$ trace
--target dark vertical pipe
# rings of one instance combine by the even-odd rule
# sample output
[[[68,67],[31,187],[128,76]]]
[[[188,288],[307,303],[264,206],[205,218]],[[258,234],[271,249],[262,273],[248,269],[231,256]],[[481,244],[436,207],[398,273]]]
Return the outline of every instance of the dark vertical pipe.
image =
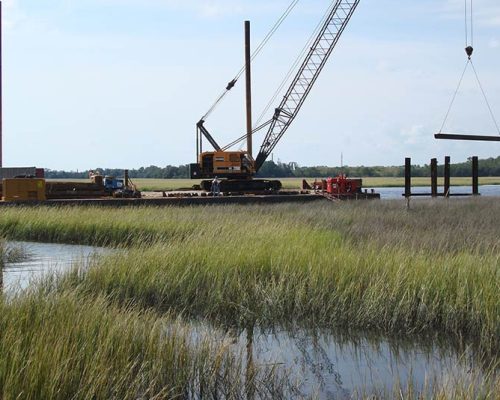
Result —
[[[251,157],[253,153],[252,132],[252,103],[251,80],[251,40],[250,21],[245,21],[245,48],[246,82],[246,102],[247,136],[247,151]]]
[[[445,197],[449,197],[450,191],[450,162],[451,160],[449,156],[445,156],[444,176],[444,193]]]
[[[2,99],[3,95],[2,79],[2,75],[3,70],[2,65],[2,12],[2,3],[0,0],[0,168],[3,167],[3,103]]]
[[[129,171],[130,170],[126,169],[124,171],[124,184],[125,188],[128,188],[129,186]]]
[[[479,157],[476,156],[472,157],[472,183],[473,195],[479,195],[479,181],[478,162],[478,158]]]
[[[253,353],[254,347],[254,326],[252,323],[247,329],[246,357],[247,359],[245,379],[245,383],[246,399],[251,400],[255,399],[255,373],[256,373]]]
[[[407,198],[411,197],[411,158],[405,158],[405,197]]]
[[[437,167],[437,160],[438,159],[435,158],[431,159],[431,191],[432,197],[437,197],[438,194],[437,189],[437,182],[438,178]]]
[[[199,133],[199,129],[197,126],[196,133],[196,162],[199,162],[199,137],[200,131]]]
[[[203,153],[203,135],[199,130],[198,135],[199,133],[199,154]]]

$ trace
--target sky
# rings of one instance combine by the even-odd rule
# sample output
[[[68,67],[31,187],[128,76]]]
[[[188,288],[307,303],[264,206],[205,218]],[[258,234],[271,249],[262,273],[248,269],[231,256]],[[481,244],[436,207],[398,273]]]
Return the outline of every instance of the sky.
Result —
[[[243,64],[243,21],[252,21],[252,45],[256,47],[292,0],[3,0],[3,42],[4,166],[35,166],[53,169],[84,170],[98,167],[131,168],[185,164],[195,161],[195,125]],[[436,141],[433,136],[440,128],[465,63],[464,4],[462,0],[361,0],[355,14],[297,118],[275,149],[273,159],[307,166],[318,165],[339,166],[342,155],[345,165],[403,165],[405,157],[412,157],[415,163],[429,163],[430,158],[450,155],[453,162],[460,162],[475,154],[482,158],[500,156],[500,143]],[[330,4],[330,0],[301,0],[290,16],[253,63],[253,90],[254,120],[261,113]],[[497,0],[474,0],[474,62],[496,118],[500,120],[500,4]],[[498,134],[470,69],[442,132],[480,134]],[[244,80],[242,79],[205,124],[218,142],[225,145],[245,132]],[[264,131],[253,138],[257,149],[264,137]]]

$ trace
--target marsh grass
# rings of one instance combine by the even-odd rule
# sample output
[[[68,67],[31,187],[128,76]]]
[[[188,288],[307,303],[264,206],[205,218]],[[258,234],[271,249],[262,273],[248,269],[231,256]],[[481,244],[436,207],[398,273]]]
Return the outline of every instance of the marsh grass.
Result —
[[[459,374],[455,376],[441,377],[430,375],[425,381],[423,387],[416,390],[410,378],[409,383],[394,382],[393,387],[378,390],[374,393],[371,393],[365,389],[358,390],[353,394],[352,398],[375,400],[395,399],[412,400],[422,400],[426,399],[433,400],[498,400],[500,397],[500,380],[492,376],[486,377],[474,375],[473,373],[464,375]]]
[[[226,340],[219,341],[207,336],[196,336],[179,320],[166,315],[160,317],[155,313],[128,306],[118,308],[110,305],[105,297],[86,298],[80,294],[69,292],[48,296],[38,289],[8,302],[0,300],[0,398],[5,399],[103,399],[244,398],[249,386],[264,398],[278,398],[286,392],[282,385],[286,381],[270,370],[257,370],[250,381],[245,381],[243,357],[234,351]]]
[[[414,202],[409,212],[400,201],[360,203],[262,206],[215,206],[184,208],[149,208],[109,209],[77,207],[4,209],[0,221],[0,235],[16,239],[119,246],[124,249],[101,259],[85,273],[73,272],[55,281],[47,296],[62,296],[66,293],[94,301],[105,298],[115,310],[143,310],[206,319],[221,324],[233,326],[287,324],[307,326],[352,328],[397,336],[438,334],[475,343],[481,352],[497,358],[500,351],[500,204],[490,199],[442,200]]]
[[[241,242],[239,237],[220,235],[209,243],[202,243],[198,240],[185,240],[180,243],[160,244],[131,250],[106,258],[97,268],[91,268],[85,276],[69,275],[62,286],[77,287],[85,293],[102,293],[124,304],[131,301],[163,311],[173,310],[223,323],[240,325],[254,322],[265,325],[296,322],[326,327],[331,326],[381,331],[394,334],[422,334],[436,331],[479,341],[486,350],[498,351],[500,328],[497,260],[486,256],[479,257],[460,253],[439,257],[405,253],[400,250],[382,251],[376,246],[366,247],[362,253],[355,247],[344,243],[337,233],[290,229],[277,236]]]
[[[31,255],[29,251],[25,246],[18,244],[14,244],[8,243],[4,240],[0,238],[0,265],[4,265],[7,263],[18,263],[26,261],[30,259]]]
[[[499,253],[500,205],[486,199],[416,203],[409,213],[401,202],[302,205],[283,205],[272,207],[254,207],[146,208],[113,210],[92,208],[6,209],[0,223],[0,234],[24,239],[132,246],[126,253],[110,255],[83,277],[68,279],[70,286],[81,286],[85,292],[103,293],[125,303],[132,301],[164,311],[171,309],[231,323],[294,321],[380,330],[397,334],[434,331],[475,339],[486,349],[498,351],[500,338]]]

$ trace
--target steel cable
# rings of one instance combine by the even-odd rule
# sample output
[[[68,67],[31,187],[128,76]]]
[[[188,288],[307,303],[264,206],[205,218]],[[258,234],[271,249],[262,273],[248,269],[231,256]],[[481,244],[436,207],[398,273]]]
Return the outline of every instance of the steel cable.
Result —
[[[464,4],[465,14],[464,12],[465,20],[464,18],[465,26],[465,47],[467,47],[469,43],[468,42],[468,18],[467,9],[468,5],[467,0],[464,0]]]
[[[453,96],[447,112],[446,114],[440,130],[439,133],[442,133],[442,131],[448,119],[450,113],[455,101],[461,86],[467,69],[469,64],[472,60],[468,59],[465,67],[462,74],[457,87]]]
[[[285,76],[283,80],[258,118],[255,125],[257,125],[261,122],[266,115],[278,96],[289,81],[292,75],[295,71],[300,62],[302,61],[306,53],[310,49],[311,45],[325,21],[329,14],[331,9],[337,1],[333,0],[331,4],[309,38],[301,51]]]
[[[487,106],[493,121],[496,127],[498,133],[500,136],[500,128],[487,97],[482,84],[480,80],[477,71],[471,59],[470,63],[472,67],[477,81],[482,93]]]
[[[262,41],[251,55],[251,60],[252,62],[267,44],[271,38],[287,18],[300,0],[292,0],[292,1],[287,8],[274,25]],[[205,114],[202,118],[202,120],[206,120],[232,88],[244,72],[246,67],[244,65],[238,72],[235,77],[228,85],[224,91],[220,94],[214,103]]]
[[[500,136],[500,127],[494,113],[478,74],[473,62],[472,61],[472,50],[468,55],[468,59],[454,94],[440,130],[440,134],[444,128],[461,86],[466,72],[469,65],[470,64],[473,70],[477,82],[480,89],[489,112],[498,133]],[[464,0],[465,6],[465,28],[466,52],[469,46],[473,48],[474,38],[473,5],[473,0],[470,0],[470,43],[469,40],[469,13],[468,0]]]

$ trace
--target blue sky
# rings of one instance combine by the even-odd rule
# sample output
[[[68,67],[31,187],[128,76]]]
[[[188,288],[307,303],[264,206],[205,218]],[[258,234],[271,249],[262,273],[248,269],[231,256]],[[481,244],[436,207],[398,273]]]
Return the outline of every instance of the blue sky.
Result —
[[[291,0],[86,0],[3,0],[4,36],[4,164],[9,165],[33,165],[54,169],[86,169],[102,166],[119,168],[188,163],[195,158],[195,124],[243,63],[243,20],[251,19],[254,45],[259,42]],[[426,163],[432,157],[451,155],[453,161],[464,161],[468,156],[495,157],[500,153],[497,143],[437,142],[432,136],[440,127],[466,59],[464,51],[463,0],[362,0],[355,15],[297,119],[274,151],[274,159],[306,165],[339,165],[341,151],[348,165],[401,165],[407,155],[419,163]],[[330,0],[303,0],[254,63],[254,115],[258,115],[270,98],[327,7]],[[475,0],[476,18],[474,61],[495,113],[500,118],[500,6],[497,0]],[[472,77],[469,73],[444,131],[483,134],[495,134],[495,128]],[[227,143],[244,133],[244,86],[241,81],[206,124],[220,143]],[[259,145],[263,136],[257,136],[253,141]]]

